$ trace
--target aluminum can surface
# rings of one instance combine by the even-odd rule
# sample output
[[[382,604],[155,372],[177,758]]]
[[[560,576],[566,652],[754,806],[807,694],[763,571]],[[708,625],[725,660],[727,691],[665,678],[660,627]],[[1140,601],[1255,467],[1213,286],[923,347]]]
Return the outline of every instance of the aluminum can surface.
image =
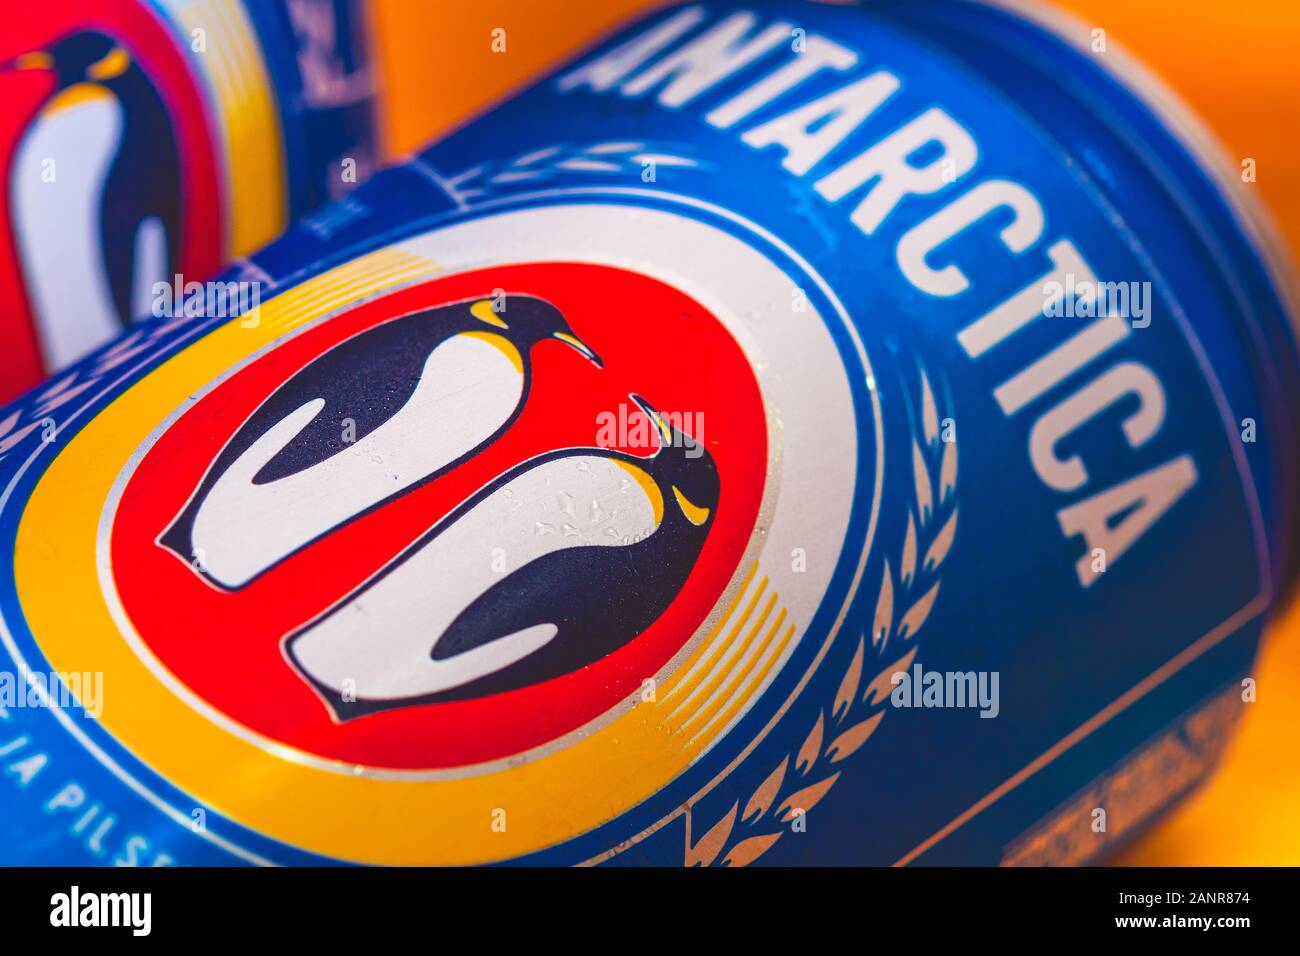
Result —
[[[339,193],[371,164],[370,80],[360,15],[351,0],[58,0],[24,5],[8,13],[0,47],[0,206],[0,401],[8,401],[54,372],[118,337],[131,320],[153,312],[154,284],[208,280],[228,263],[277,237],[292,218]]]
[[[0,691],[0,847],[7,861],[140,864],[1036,864],[1092,861],[1135,833],[1205,775],[1247,699],[1253,657],[1271,604],[1291,578],[1297,357],[1279,265],[1235,175],[1218,177],[1200,132],[1137,68],[1017,6],[916,0],[851,7],[786,2],[673,6],[641,20],[425,151],[319,211],[224,274],[216,302],[256,287],[256,309],[150,320],[0,413]]]

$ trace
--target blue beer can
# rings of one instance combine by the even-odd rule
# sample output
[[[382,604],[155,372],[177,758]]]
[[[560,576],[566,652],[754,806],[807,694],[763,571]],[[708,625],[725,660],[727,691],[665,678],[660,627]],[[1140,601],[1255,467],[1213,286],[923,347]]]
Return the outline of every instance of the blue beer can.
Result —
[[[1076,26],[1016,5],[929,0],[839,6],[784,1],[679,5],[653,13],[422,152],[316,212],[210,284],[161,290],[162,312],[0,413],[0,852],[10,864],[1056,864],[1099,860],[1205,777],[1253,692],[1252,663],[1270,609],[1294,576],[1297,350],[1285,269],[1239,174],[1155,82]]]
[[[151,312],[154,282],[210,279],[230,262],[276,238],[295,217],[350,188],[373,165],[372,92],[362,11],[353,0],[54,0],[10,12],[0,44],[0,202],[0,401],[5,402],[122,334],[128,322]]]

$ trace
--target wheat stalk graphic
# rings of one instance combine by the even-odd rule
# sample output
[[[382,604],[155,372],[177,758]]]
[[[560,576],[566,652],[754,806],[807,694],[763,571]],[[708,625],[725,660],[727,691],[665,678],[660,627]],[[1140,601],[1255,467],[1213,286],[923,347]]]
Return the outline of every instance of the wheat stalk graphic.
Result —
[[[688,866],[744,866],[761,857],[785,834],[796,815],[810,811],[833,787],[841,774],[837,766],[860,749],[876,731],[886,714],[885,705],[893,688],[892,675],[911,667],[917,652],[916,638],[928,619],[940,588],[939,572],[952,547],[958,521],[955,494],[957,471],[957,441],[940,441],[938,409],[927,374],[920,369],[921,418],[912,440],[912,498],[904,537],[893,564],[886,558],[871,625],[859,638],[855,652],[839,682],[834,698],[822,707],[799,748],[781,759],[743,805],[737,802],[696,841],[692,841],[693,810],[687,807],[684,863]]]

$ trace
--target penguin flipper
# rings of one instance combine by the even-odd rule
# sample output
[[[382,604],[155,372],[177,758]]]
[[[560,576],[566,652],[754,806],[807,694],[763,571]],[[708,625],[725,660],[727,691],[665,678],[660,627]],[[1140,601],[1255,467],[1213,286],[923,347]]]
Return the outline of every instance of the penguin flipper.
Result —
[[[126,115],[121,141],[104,183],[100,219],[101,243],[111,298],[123,327],[149,311],[152,285],[183,273],[180,247],[184,203],[180,151],[164,104],[145,76],[133,67],[115,88]],[[181,275],[184,281],[207,280],[207,275]]]
[[[645,542],[620,547],[590,546],[560,551],[538,558],[486,591],[459,615],[433,645],[430,657],[437,662],[489,645],[499,637],[547,622],[557,627],[557,636],[525,658],[485,677],[434,696],[433,701],[457,700],[504,692],[550,680],[589,665],[609,655],[641,634],[677,595],[677,569],[656,562],[658,548]]]

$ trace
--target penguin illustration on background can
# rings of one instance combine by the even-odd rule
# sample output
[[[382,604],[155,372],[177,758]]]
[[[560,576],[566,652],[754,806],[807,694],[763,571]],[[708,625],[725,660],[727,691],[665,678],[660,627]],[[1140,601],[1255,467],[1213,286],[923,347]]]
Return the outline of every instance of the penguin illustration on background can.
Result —
[[[373,166],[373,82],[359,0],[49,0],[8,17],[0,38],[0,402],[5,402],[114,339],[137,317],[177,315],[160,288],[213,281],[222,267],[270,242],[299,214],[352,188]],[[264,281],[256,270],[239,281],[246,286]]]
[[[26,131],[15,154],[9,184],[13,212],[11,225],[21,261],[23,277],[47,364],[58,367],[117,335],[132,318],[148,312],[152,286],[181,270],[182,211],[181,154],[162,95],[125,47],[103,32],[88,30],[67,34],[44,49],[17,56],[2,68],[13,70],[43,70],[54,74],[54,88]],[[49,162],[57,179],[48,181]]]
[[[587,666],[628,643],[655,621],[675,598],[698,559],[719,505],[720,484],[715,461],[702,444],[666,421],[643,397],[629,396],[654,425],[659,445],[649,458],[598,448],[563,449],[520,464],[486,486],[337,604],[283,640],[285,655],[341,721],[392,708],[484,697],[540,683]],[[591,505],[580,514],[564,504],[578,495]],[[494,554],[515,565],[503,568],[492,559]]]
[[[496,439],[516,420],[533,384],[531,350],[548,339],[562,342],[599,367],[600,357],[573,332],[564,316],[550,303],[527,295],[507,295],[495,300],[482,297],[412,313],[383,323],[343,341],[292,376],[255,411],[231,439],[159,542],[213,585],[228,590],[240,589],[303,547],[392,497],[409,491],[451,469]],[[350,421],[352,429],[346,441],[339,438]],[[292,502],[312,502],[311,508],[293,507]]]

